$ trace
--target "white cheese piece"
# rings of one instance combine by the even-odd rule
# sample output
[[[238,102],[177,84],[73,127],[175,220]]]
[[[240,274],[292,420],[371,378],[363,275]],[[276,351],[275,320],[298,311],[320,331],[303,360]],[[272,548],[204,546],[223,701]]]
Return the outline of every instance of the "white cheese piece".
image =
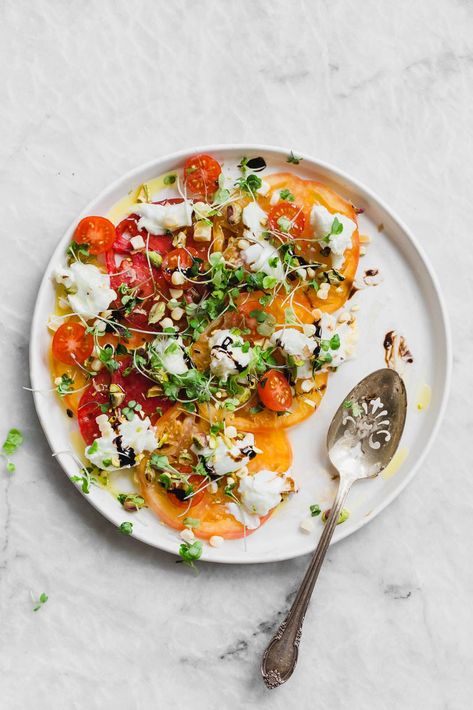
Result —
[[[49,330],[53,332],[57,331],[60,326],[64,323],[64,319],[60,317],[53,314],[49,316],[47,324]]]
[[[236,374],[243,371],[249,364],[252,358],[252,350],[251,346],[247,352],[243,352],[242,347],[245,342],[240,336],[234,334],[229,330],[216,330],[209,339],[210,355],[210,369],[212,373],[226,382],[229,375]]]
[[[340,269],[344,262],[344,251],[352,247],[352,236],[356,228],[355,222],[351,220],[343,214],[339,213],[332,214],[323,205],[315,205],[312,209],[310,217],[310,221],[313,228],[316,240],[323,241],[324,246],[329,246],[331,251],[333,268]],[[339,234],[331,234],[332,226],[336,217],[343,228]],[[328,237],[327,244],[323,239]]]
[[[165,234],[167,230],[174,231],[182,227],[188,226],[192,226],[192,218],[193,206],[191,200],[185,200],[181,203],[164,205],[149,203],[139,203],[132,205],[129,209],[129,214],[137,214],[140,218],[138,221],[138,228],[147,230],[150,234],[157,235]]]
[[[86,264],[76,261],[68,267],[60,267],[56,269],[55,276],[57,282],[63,284],[68,291],[67,300],[69,305],[74,312],[86,319],[96,318],[100,312],[106,310],[117,296],[116,292],[110,288],[110,277],[93,264]]]
[[[258,240],[262,239],[262,233],[266,230],[267,220],[267,215],[265,211],[261,209],[257,202],[253,201],[243,208],[242,215],[243,224],[248,228],[243,235],[251,240]]]
[[[246,511],[244,507],[234,502],[229,502],[226,506],[228,512],[238,521],[247,528],[251,530],[257,529],[260,525],[260,519],[258,515],[251,514]]]
[[[249,267],[252,272],[262,272],[267,275],[275,278],[279,281],[284,280],[284,269],[277,249],[267,242],[261,241],[252,244],[242,251],[241,256],[244,261]],[[274,264],[270,263],[273,259],[277,259]]]
[[[277,204],[279,202],[280,198],[280,190],[278,189],[273,192],[270,199],[270,205],[273,206]]]
[[[309,534],[314,530],[315,526],[314,520],[312,517],[308,517],[301,521],[300,526],[301,531],[307,534]]]
[[[212,223],[209,224],[207,220],[200,220],[195,223],[194,228],[194,240],[198,242],[210,242],[212,238]]]
[[[258,188],[256,192],[260,195],[264,197],[268,194],[271,188],[270,184],[263,180],[260,188]]]
[[[321,329],[321,339],[325,340],[329,340],[337,333],[340,341],[340,347],[336,350],[331,349],[328,351],[332,357],[332,360],[328,366],[337,367],[347,360],[354,356],[358,339],[358,331],[355,317],[351,321],[340,323],[337,322],[337,317],[324,312],[319,322]]]
[[[85,449],[85,456],[91,463],[101,469],[114,470],[120,469],[119,453],[114,441],[118,435],[111,425],[106,414],[102,414],[96,417],[96,422],[100,430],[101,436],[94,440],[92,444]],[[103,462],[109,462],[108,466]]]
[[[120,447],[122,451],[131,447],[136,455],[147,451],[153,451],[157,445],[154,429],[148,417],[142,419],[135,413],[131,421],[126,420],[120,423],[116,431],[112,426],[106,414],[99,415],[96,420],[101,436],[95,439],[93,443],[85,449],[85,456],[91,463],[99,468],[111,471],[120,469],[119,450],[117,446],[117,438],[120,437]]]
[[[118,428],[118,432],[121,437],[121,445],[124,450],[130,447],[134,450],[135,454],[139,454],[145,451],[152,451],[157,447],[157,442],[155,434],[155,430],[151,425],[151,420],[147,417],[143,419],[135,413],[132,419],[123,421]]]
[[[212,205],[201,201],[197,201],[193,205],[194,212],[196,216],[196,219],[201,220],[207,219],[211,214],[213,210]]]
[[[189,367],[186,361],[184,345],[181,337],[174,337],[166,335],[160,335],[155,338],[152,345],[152,349],[158,356],[163,369],[170,374],[175,375],[181,375],[188,371]]]
[[[265,516],[282,501],[282,493],[295,490],[295,483],[291,478],[283,474],[267,470],[262,470],[254,474],[245,477],[240,480],[238,491],[243,507],[251,514],[261,516]]]
[[[246,465],[256,454],[254,444],[254,434],[248,433],[241,439],[218,436],[211,439],[207,436],[204,440],[198,443],[196,442],[191,446],[191,450],[202,460],[206,469],[211,475],[222,476],[232,472]]]
[[[272,344],[280,348],[286,357],[290,356],[296,361],[297,367],[297,379],[301,378],[306,379],[312,377],[312,362],[317,345],[316,340],[307,336],[294,328],[286,328],[282,330],[275,331],[270,338]]]
[[[140,235],[136,235],[138,236],[131,237],[130,242],[134,250],[144,249],[146,245],[144,240],[142,236]]]

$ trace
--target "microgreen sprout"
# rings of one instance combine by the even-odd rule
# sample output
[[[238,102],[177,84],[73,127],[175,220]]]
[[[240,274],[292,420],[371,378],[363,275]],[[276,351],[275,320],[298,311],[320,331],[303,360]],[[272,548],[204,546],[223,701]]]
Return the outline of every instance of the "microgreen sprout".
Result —
[[[15,464],[11,461],[9,457],[14,454],[23,442],[23,434],[16,428],[9,429],[9,431],[3,444],[1,453],[6,460],[6,468],[9,473],[14,473],[16,469]]]
[[[42,608],[46,602],[47,602],[49,597],[45,592],[41,593],[38,599],[35,599],[31,591],[31,596],[34,605],[33,610],[35,612]]]
[[[176,562],[182,562],[192,568],[195,568],[195,562],[201,558],[203,546],[201,541],[198,540],[191,543],[185,542],[179,546],[179,556],[182,558]]]
[[[125,521],[120,524],[119,529],[120,532],[125,535],[131,535],[133,531],[133,523],[129,521]]]
[[[287,158],[287,162],[290,163],[297,165],[303,160],[303,158],[295,155],[293,152],[292,150]]]

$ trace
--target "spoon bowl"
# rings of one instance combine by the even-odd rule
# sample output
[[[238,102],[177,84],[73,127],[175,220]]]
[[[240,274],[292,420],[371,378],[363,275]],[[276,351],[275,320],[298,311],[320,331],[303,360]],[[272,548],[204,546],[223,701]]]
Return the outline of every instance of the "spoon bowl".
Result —
[[[370,374],[355,386],[340,405],[331,422],[327,436],[327,449],[330,460],[340,475],[352,476],[354,480],[378,475],[391,461],[397,449],[404,428],[407,408],[407,396],[404,382],[396,371],[384,368]]]

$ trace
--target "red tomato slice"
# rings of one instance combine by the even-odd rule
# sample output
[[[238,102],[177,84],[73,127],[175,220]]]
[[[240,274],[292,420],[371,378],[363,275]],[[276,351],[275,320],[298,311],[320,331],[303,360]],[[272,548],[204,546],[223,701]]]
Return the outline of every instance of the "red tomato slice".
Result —
[[[87,216],[81,220],[76,228],[74,235],[74,241],[79,244],[88,244],[90,253],[94,255],[102,254],[110,249],[114,242],[116,237],[115,228],[111,221],[101,216]]]
[[[285,376],[280,371],[272,369],[265,373],[258,384],[258,394],[261,401],[267,408],[273,411],[287,411],[292,407],[293,398],[290,386]]]
[[[122,374],[132,365],[132,357],[127,357],[121,360],[119,368],[112,375],[111,382],[120,386],[125,393],[125,397],[123,407],[127,405],[129,401],[134,401],[141,405],[143,413],[148,416],[153,424],[160,418],[160,416],[172,406],[170,400],[164,397],[147,397],[147,392],[153,386],[154,382],[136,370],[132,370],[126,375]]]
[[[173,273],[180,272],[186,277],[190,276],[189,272],[193,265],[195,259],[202,259],[201,254],[195,249],[190,246],[185,248],[178,248],[171,251],[164,257],[162,264],[162,272],[164,277],[169,284],[173,286]],[[190,288],[193,285],[191,281],[187,281],[182,284],[178,284],[179,288],[184,289]],[[201,271],[203,264],[199,262],[199,271]],[[195,279],[196,277],[190,277]]]
[[[198,154],[187,159],[184,165],[184,180],[187,188],[193,195],[209,196],[216,191],[218,184],[218,179],[221,172],[221,166],[215,159],[208,155],[204,154]]]
[[[271,231],[277,231],[278,233],[287,234],[294,237],[301,235],[304,230],[306,220],[303,208],[293,203],[287,202],[280,202],[271,209],[268,215],[268,224]]]
[[[90,356],[93,350],[94,342],[91,334],[86,334],[86,328],[79,323],[73,322],[69,322],[61,325],[55,333],[52,342],[52,348],[53,356],[62,363],[70,365],[83,364],[84,360]]]
[[[116,238],[112,246],[115,251],[121,253],[127,253],[133,250],[130,241],[131,237],[141,236],[146,243],[148,236],[148,232],[143,229],[140,230],[137,225],[138,215],[130,215],[130,216],[121,221],[116,227]]]
[[[90,445],[100,434],[99,428],[96,422],[96,418],[102,413],[100,406],[109,404],[109,396],[110,374],[104,370],[94,377],[93,382],[84,392],[80,400],[77,412],[78,422],[80,432],[86,444]]]
[[[126,284],[130,288],[137,288],[137,296],[141,298],[145,298],[154,294],[155,290],[155,285],[160,292],[164,287],[167,291],[166,281],[163,276],[161,269],[149,264],[145,252],[138,252],[125,257],[118,265],[115,259],[115,252],[109,251],[106,255],[106,263],[110,278],[112,288],[117,291],[122,284]],[[118,309],[121,305],[118,300],[116,306]]]
[[[139,229],[137,223],[140,218],[137,214],[131,214],[117,225],[116,230],[116,238],[112,246],[115,251],[121,253],[129,253],[133,248],[130,242],[131,237],[141,236],[146,243],[149,236],[148,246],[150,250],[158,251],[161,255],[172,248],[170,237],[163,235],[151,235],[144,229]],[[159,204],[163,205],[170,204],[178,204],[183,202],[183,198],[170,198],[165,200],[155,202],[152,204]]]
[[[185,498],[185,492],[182,488],[182,498],[177,495],[173,490],[168,491],[168,495],[173,505],[186,509],[187,508],[191,508],[199,504],[205,494],[205,487],[201,488],[205,485],[206,478],[203,476],[191,475],[188,480],[193,489],[193,494],[190,498]],[[190,473],[193,468],[184,466],[179,469],[183,473]]]

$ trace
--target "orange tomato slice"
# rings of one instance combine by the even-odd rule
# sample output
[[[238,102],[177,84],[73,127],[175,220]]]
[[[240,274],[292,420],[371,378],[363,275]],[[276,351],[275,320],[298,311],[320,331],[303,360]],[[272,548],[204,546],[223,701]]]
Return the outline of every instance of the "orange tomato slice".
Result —
[[[227,423],[233,425],[239,430],[254,432],[261,432],[274,429],[279,430],[288,428],[296,425],[313,415],[320,404],[326,390],[328,377],[328,373],[318,373],[315,377],[315,387],[311,392],[300,394],[294,397],[291,408],[285,413],[272,412],[266,408],[259,412],[253,413],[249,411],[259,403],[254,397],[243,408],[232,414],[227,415]]]
[[[197,538],[208,539],[214,535],[218,535],[228,539],[238,539],[255,531],[246,528],[229,513],[226,506],[230,499],[223,491],[225,484],[219,484],[219,491],[215,494],[210,494],[207,489],[201,501],[187,511],[173,504],[172,499],[161,485],[148,482],[145,477],[145,459],[137,468],[137,477],[141,492],[147,504],[163,523],[176,530],[181,530],[185,527],[183,522],[186,515],[199,520],[200,524],[193,529]],[[292,450],[286,435],[283,431],[257,433],[254,444],[264,452],[255,457],[248,466],[251,473],[266,469],[281,472],[286,472],[292,463]],[[261,518],[261,525],[265,523],[274,511]]]
[[[267,213],[272,209],[270,202],[272,190],[288,188],[295,198],[295,202],[303,207],[305,218],[305,226],[301,234],[294,238],[296,246],[296,254],[300,253],[308,262],[321,262],[331,268],[330,256],[326,257],[321,255],[319,245],[313,240],[313,231],[310,221],[310,213],[312,208],[316,203],[324,206],[332,213],[342,213],[357,224],[357,216],[354,206],[329,187],[317,181],[305,180],[289,173],[277,173],[264,178],[270,185],[272,189],[268,196],[258,200]],[[319,308],[325,312],[331,313],[342,307],[347,300],[351,291],[359,260],[359,234],[356,228],[352,238],[352,248],[345,251],[345,259],[341,273],[346,279],[337,286],[333,286],[330,290],[328,298],[324,300],[318,298],[316,293],[312,288],[308,289],[306,294],[313,308]]]

